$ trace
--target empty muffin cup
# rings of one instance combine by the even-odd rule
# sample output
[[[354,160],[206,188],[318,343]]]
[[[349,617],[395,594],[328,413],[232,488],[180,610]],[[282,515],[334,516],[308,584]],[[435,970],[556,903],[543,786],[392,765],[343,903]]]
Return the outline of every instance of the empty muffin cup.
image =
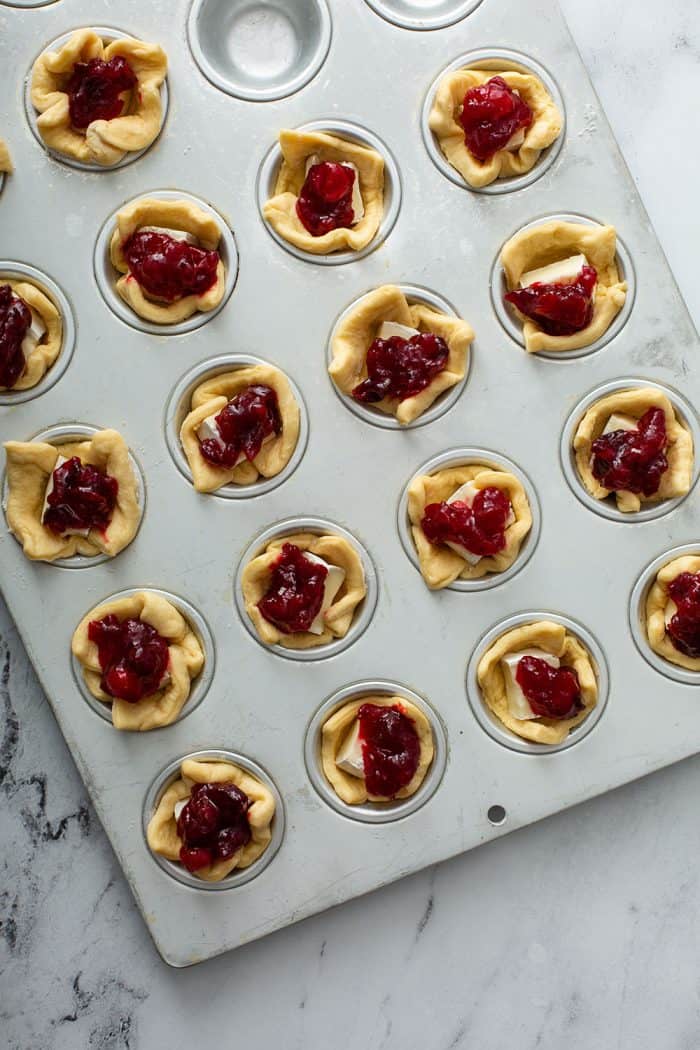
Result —
[[[426,4],[425,0],[365,0],[369,7],[387,21],[402,28],[414,30],[433,30],[449,26],[464,18],[478,8],[483,0],[434,0]]]

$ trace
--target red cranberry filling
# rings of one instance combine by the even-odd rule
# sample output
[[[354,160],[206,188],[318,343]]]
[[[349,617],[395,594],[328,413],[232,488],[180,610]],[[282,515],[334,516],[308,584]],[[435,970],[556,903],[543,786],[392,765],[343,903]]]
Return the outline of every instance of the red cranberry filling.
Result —
[[[395,336],[385,340],[375,339],[368,350],[366,359],[368,378],[353,389],[351,396],[360,403],[375,403],[387,397],[394,397],[401,401],[419,393],[427,387],[435,375],[443,371],[447,363],[449,352],[447,345],[442,338],[432,333],[421,333],[408,339]]]
[[[482,163],[488,161],[499,150],[506,148],[510,140],[519,130],[529,128],[533,120],[533,112],[523,99],[511,89],[502,77],[496,76],[484,84],[473,87],[465,95],[459,120],[465,132],[465,142],[470,152]]]
[[[22,343],[32,322],[31,310],[23,300],[14,294],[9,284],[0,285],[0,386],[12,388],[24,372],[26,361],[22,347]]]
[[[251,833],[248,817],[251,802],[247,795],[232,783],[207,783],[194,785],[189,798],[177,821],[177,832],[182,841],[180,860],[191,873],[220,860],[228,860],[250,841]]]
[[[117,501],[118,480],[91,465],[82,463],[78,456],[74,456],[52,471],[53,487],[47,499],[47,507],[43,516],[43,524],[56,534],[63,535],[70,530],[82,531],[88,529],[95,529],[104,533],[108,527]]]
[[[131,273],[140,285],[149,295],[167,302],[172,302],[191,294],[200,296],[207,292],[216,282],[220,256],[216,250],[206,250],[174,238],[168,234],[142,230],[138,230],[123,244],[123,251]]]
[[[525,656],[518,662],[515,678],[527,699],[535,715],[555,719],[570,718],[583,708],[577,672],[573,668],[567,667],[554,668],[545,661],[537,657]]]
[[[591,465],[593,475],[604,487],[612,491],[622,490],[650,496],[658,491],[662,475],[669,465],[665,453],[667,438],[664,412],[659,408],[651,408],[641,417],[635,430],[618,430],[602,435],[593,442]]]
[[[669,586],[669,596],[678,609],[667,626],[667,631],[675,648],[689,657],[700,658],[700,573],[684,572],[674,579]]]
[[[353,226],[354,212],[352,204],[353,188],[356,176],[353,169],[343,164],[327,161],[314,165],[310,168],[298,197],[296,205],[296,212],[304,227],[314,236],[321,236],[337,228]]]
[[[416,771],[420,756],[420,742],[412,720],[398,706],[388,707],[365,703],[358,710],[359,738],[361,742],[366,786],[370,794],[392,798],[411,781]]]
[[[549,284],[537,282],[524,289],[515,290],[506,294],[506,301],[515,305],[520,312],[533,321],[547,334],[553,336],[565,336],[574,334],[586,328],[592,320],[594,308],[593,296],[597,281],[597,272],[592,266],[584,266],[579,274],[573,281]]]
[[[216,424],[225,446],[212,439],[206,439],[199,444],[204,458],[216,466],[230,468],[236,464],[242,453],[251,462],[258,454],[265,438],[272,434],[278,435],[282,428],[277,396],[274,390],[264,385],[253,385],[235,395],[216,417]]]
[[[87,62],[76,62],[65,89],[69,97],[69,108],[71,123],[75,129],[86,129],[91,122],[101,119],[108,120],[121,116],[124,104],[121,94],[135,87],[137,83],[137,78],[128,62],[121,55],[106,61],[95,57]]]
[[[323,601],[327,568],[312,561],[295,544],[285,543],[279,556],[272,568],[268,591],[258,604],[261,615],[285,634],[307,631],[320,611]]]
[[[130,618],[120,621],[115,614],[109,614],[102,619],[91,621],[88,627],[88,638],[97,645],[99,662],[102,670],[101,687],[110,696],[133,703],[152,695],[158,690],[169,665],[169,644],[154,627],[137,619]]]
[[[428,540],[434,544],[450,542],[457,543],[476,555],[487,556],[499,553],[506,546],[505,529],[512,508],[509,499],[502,491],[494,487],[487,487],[478,491],[471,507],[462,501],[434,503],[426,506],[421,525]]]

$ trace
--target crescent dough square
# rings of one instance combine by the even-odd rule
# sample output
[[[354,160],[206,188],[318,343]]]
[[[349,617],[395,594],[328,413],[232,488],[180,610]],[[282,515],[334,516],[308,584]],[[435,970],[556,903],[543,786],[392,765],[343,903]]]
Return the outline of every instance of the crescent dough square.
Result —
[[[515,475],[487,464],[472,463],[440,470],[431,475],[421,475],[412,481],[408,490],[408,511],[413,539],[418,555],[421,574],[430,589],[442,589],[458,579],[479,579],[490,573],[501,573],[510,567],[518,556],[522,545],[532,526],[532,515],[528,499],[522,484]],[[421,524],[426,505],[446,501],[466,482],[471,482],[478,488],[494,487],[504,492],[511,503],[514,521],[505,528],[506,547],[496,555],[483,557],[474,566],[445,545],[433,545],[427,538]]]
[[[616,258],[617,235],[614,227],[552,220],[519,232],[507,242],[502,250],[501,259],[509,292],[518,289],[521,276],[530,271],[577,254],[583,254],[598,274],[592,319],[587,327],[576,333],[566,336],[552,336],[542,331],[536,323],[515,310],[522,323],[526,350],[531,353],[542,351],[567,351],[589,346],[603,336],[625,303],[628,283],[620,279]]]
[[[4,278],[0,277],[0,285],[6,284],[10,286],[14,294],[23,300],[32,311],[40,317],[44,324],[46,331],[34,350],[26,359],[26,366],[25,370],[13,387],[8,389],[0,384],[0,391],[10,390],[17,391],[29,389],[37,385],[55,362],[61,352],[63,341],[63,323],[61,314],[47,290],[37,283],[27,278],[18,279]]]
[[[111,706],[112,722],[116,729],[144,731],[168,725],[177,719],[190,694],[192,681],[203,669],[204,655],[200,641],[186,620],[173,604],[160,595],[147,591],[103,603],[91,610],[83,619],[74,632],[71,649],[81,665],[86,686],[95,698]],[[115,698],[104,691],[101,686],[102,671],[96,644],[88,639],[88,629],[91,621],[102,619],[113,614],[121,621],[135,619],[150,625],[168,642],[169,656],[169,679],[165,686],[153,694],[134,703]]]
[[[688,670],[700,672],[700,658],[689,656],[679,651],[673,644],[666,630],[665,613],[667,602],[671,600],[668,592],[670,584],[682,573],[700,574],[700,556],[689,555],[676,558],[660,569],[647,596],[645,612],[645,623],[648,642],[653,651],[666,660]]]
[[[458,70],[445,75],[439,83],[429,118],[429,125],[449,163],[459,172],[471,187],[478,188],[488,185],[500,178],[523,175],[535,166],[543,150],[549,147],[560,135],[563,123],[562,115],[542,81],[532,73],[522,73],[509,70],[484,70],[475,68]],[[482,163],[470,152],[465,141],[465,132],[458,119],[467,91],[486,82],[497,76],[501,77],[511,89],[517,91],[533,112],[533,122],[525,132],[525,138],[519,150],[499,150],[487,161]]]
[[[241,584],[246,610],[261,640],[268,645],[278,644],[291,649],[308,649],[327,644],[335,638],[342,638],[347,634],[357,609],[366,595],[365,575],[360,556],[347,540],[340,536],[297,533],[275,539],[269,543],[263,552],[248,563],[243,571]],[[345,578],[332,603],[325,612],[325,628],[319,636],[307,631],[284,634],[262,616],[257,604],[267,592],[272,568],[286,542],[291,544],[345,570]]]
[[[109,166],[118,163],[127,153],[141,151],[152,143],[159,134],[162,120],[161,86],[167,74],[167,56],[161,47],[133,38],[117,39],[107,44],[93,29],[85,28],[76,31],[58,51],[45,51],[35,61],[31,76],[31,100],[38,113],[37,128],[47,148],[81,162]],[[122,56],[129,64],[137,79],[134,89],[123,94],[125,114],[108,120],[100,119],[91,122],[85,130],[75,129],[71,123],[68,95],[65,89],[75,65],[95,59],[108,60]]]
[[[326,254],[341,250],[360,251],[371,242],[379,229],[384,209],[384,161],[381,155],[373,149],[328,133],[284,130],[278,135],[283,159],[278,175],[273,196],[266,202],[263,211],[264,217],[285,240],[300,249],[313,254]],[[363,218],[351,228],[337,228],[319,236],[314,236],[307,231],[296,214],[296,201],[306,178],[306,160],[313,155],[318,155],[320,162],[353,163],[357,169],[364,210]]]
[[[295,450],[299,438],[300,411],[288,380],[280,370],[269,364],[241,368],[214,376],[197,386],[191,397],[191,409],[180,428],[180,439],[191,470],[195,489],[204,493],[213,492],[227,484],[252,485],[261,477],[268,478],[276,476],[285,468]],[[209,463],[201,454],[197,430],[205,418],[219,413],[236,394],[257,383],[267,386],[276,392],[282,427],[280,434],[265,443],[252,461],[245,460],[232,468],[222,468]]]
[[[434,745],[432,729],[429,720],[421,710],[402,696],[379,696],[369,695],[345,704],[322,725],[321,762],[324,774],[338,796],[349,805],[356,805],[368,802],[386,802],[410,797],[419,789],[432,763],[434,755]],[[362,706],[366,703],[384,707],[397,707],[413,721],[420,745],[419,762],[415,773],[410,782],[393,796],[374,795],[368,792],[365,780],[346,773],[336,765],[336,757]]]
[[[219,882],[234,870],[247,868],[265,852],[272,838],[271,826],[275,813],[275,800],[269,789],[257,777],[231,762],[225,761],[198,761],[187,759],[181,763],[180,776],[164,792],[147,827],[147,839],[150,849],[172,861],[179,862],[180,849],[183,843],[178,834],[174,812],[177,802],[187,799],[194,784],[207,783],[233,783],[253,801],[247,814],[251,833],[251,840],[226,860],[219,860],[195,872],[196,876],[207,882]]]
[[[3,139],[0,139],[0,173],[4,173],[11,174],[13,171],[13,166],[10,155],[9,149],[6,143]]]
[[[538,621],[508,631],[499,637],[480,659],[477,676],[483,699],[496,718],[515,734],[532,742],[549,745],[562,743],[573,728],[584,720],[598,703],[598,683],[591,656],[585,646],[563,626],[549,621]],[[505,680],[500,660],[506,655],[531,648],[539,649],[558,657],[563,665],[573,668],[578,676],[583,707],[574,717],[563,719],[542,718],[529,720],[518,720],[512,717],[508,707]]]
[[[611,416],[616,413],[628,415],[638,420],[651,408],[660,408],[664,411],[668,443],[666,452],[668,467],[661,477],[659,489],[651,497],[622,490],[614,493],[618,510],[630,513],[638,512],[645,503],[653,503],[676,498],[687,494],[691,486],[694,460],[693,438],[689,430],[678,418],[671,402],[661,391],[651,388],[636,388],[612,393],[594,403],[586,412],[577,428],[573,443],[577,471],[585,488],[595,499],[604,500],[613,494],[594,477],[591,467],[592,444],[601,434]]]
[[[21,543],[25,554],[29,559],[49,562],[78,555],[93,557],[103,552],[113,557],[131,542],[137,531],[141,514],[137,494],[137,485],[126,444],[118,432],[109,429],[98,432],[91,439],[54,445],[44,442],[6,442],[8,492],[6,514],[9,529]],[[88,536],[57,536],[43,525],[41,520],[46,488],[59,456],[68,459],[75,456],[115,478],[119,485],[117,500],[110,524],[104,536],[93,529]]]
[[[435,376],[424,390],[416,395],[400,400],[394,397],[382,399],[371,406],[386,414],[392,415],[402,424],[408,424],[419,416],[446,390],[461,382],[465,374],[470,346],[474,338],[474,333],[469,323],[418,303],[410,304],[399,288],[391,285],[384,285],[367,294],[336,328],[332,343],[332,361],[329,367],[329,373],[338,389],[347,396],[352,396],[352,390],[368,376],[366,364],[367,351],[377,336],[382,322],[389,321],[440,336],[447,344],[450,353],[444,370]]]
[[[213,217],[189,200],[164,200],[152,198],[141,198],[129,204],[119,212],[110,243],[110,256],[113,267],[122,275],[117,281],[116,288],[122,299],[143,319],[158,324],[174,324],[184,321],[198,311],[207,312],[216,308],[222,300],[225,289],[225,269],[223,261],[219,259],[216,280],[212,287],[200,295],[189,294],[173,302],[157,300],[144,291],[131,273],[122,247],[134,233],[143,226],[157,226],[184,231],[194,235],[204,250],[217,250],[221,239],[221,230]]]

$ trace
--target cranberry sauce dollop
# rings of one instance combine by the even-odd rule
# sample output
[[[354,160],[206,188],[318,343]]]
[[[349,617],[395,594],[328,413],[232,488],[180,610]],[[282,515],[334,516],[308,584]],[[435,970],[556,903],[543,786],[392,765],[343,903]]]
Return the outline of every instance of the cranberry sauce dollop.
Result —
[[[122,115],[124,103],[121,94],[136,87],[137,78],[131,67],[124,57],[118,56],[106,61],[96,58],[87,61],[76,63],[65,88],[69,98],[69,110],[72,126],[77,129],[86,129],[91,122],[98,120],[109,120]]]
[[[220,860],[227,861],[251,840],[251,832],[248,817],[251,801],[245,793],[232,783],[214,783],[196,784],[192,787],[190,796],[177,821],[177,832],[183,843],[180,850],[180,861],[191,873]]]
[[[675,648],[685,655],[695,658],[700,657],[700,573],[683,572],[672,581],[668,589],[669,596],[678,608],[667,627],[667,631]]]
[[[658,491],[662,475],[669,465],[665,453],[667,438],[664,412],[659,408],[651,408],[641,417],[635,430],[617,430],[600,436],[592,444],[591,468],[594,476],[604,487],[612,491],[623,490],[649,497]]]
[[[545,661],[537,657],[525,656],[518,662],[515,678],[527,699],[535,715],[555,719],[570,718],[583,708],[577,672],[573,668],[567,667],[554,668]]]
[[[524,100],[510,88],[502,77],[496,76],[484,84],[473,87],[465,95],[459,120],[465,132],[465,142],[471,154],[482,163],[488,161],[500,150],[506,148],[511,138],[519,131],[530,127],[533,120],[533,112]]]
[[[249,462],[257,456],[266,437],[280,434],[282,427],[277,395],[272,388],[262,385],[252,385],[234,396],[216,417],[216,424],[225,446],[221,446],[217,441],[208,438],[200,442],[201,453],[205,459],[216,466],[227,468],[233,467],[242,453]]]
[[[58,535],[63,535],[69,530],[95,529],[104,533],[108,527],[116,504],[118,492],[118,480],[91,465],[82,463],[78,456],[73,456],[53,471],[53,488],[48,497],[42,523]]]
[[[411,781],[416,771],[420,756],[420,742],[413,721],[397,706],[388,707],[365,703],[358,710],[359,738],[361,743],[366,786],[370,794],[392,798]]]
[[[91,621],[88,626],[88,639],[97,645],[99,662],[102,670],[101,687],[108,695],[131,703],[135,703],[157,692],[169,665],[169,649],[167,640],[162,637],[154,627],[137,619],[130,618],[120,621],[115,614],[110,614],[99,620]]]
[[[295,544],[285,543],[278,558],[272,567],[269,587],[266,594],[257,604],[263,617],[285,634],[307,631],[320,611],[323,601],[327,568],[312,561]]]
[[[385,340],[377,338],[372,343],[367,353],[366,362],[368,377],[352,390],[352,397],[358,402],[371,404],[390,396],[401,401],[417,394],[426,388],[434,377],[446,367],[449,354],[448,346],[442,338],[432,333],[421,333],[408,339],[395,336]]]
[[[594,309],[594,292],[597,281],[597,271],[592,266],[584,266],[579,274],[573,281],[549,284],[538,282],[525,288],[512,291],[505,296],[506,301],[513,304],[524,315],[535,322],[542,331],[551,336],[568,336],[583,330],[591,323]]]
[[[353,169],[340,163],[326,161],[314,165],[310,168],[298,197],[296,205],[297,216],[308,232],[315,236],[321,236],[337,228],[347,228],[352,226],[354,221],[354,211],[352,205],[353,188],[356,176]]]
[[[9,284],[0,285],[0,386],[12,388],[24,372],[26,361],[22,347],[22,343],[31,324],[32,319],[30,309],[24,301],[13,293]]]
[[[157,299],[172,302],[191,294],[201,296],[216,283],[220,256],[217,250],[206,250],[174,238],[168,234],[150,231],[138,230],[123,244],[123,251],[131,273],[146,292]]]
[[[488,556],[499,553],[506,546],[505,529],[512,508],[509,499],[502,491],[494,487],[486,487],[477,493],[471,507],[462,501],[434,503],[426,506],[421,526],[430,543],[438,544],[450,541],[461,545],[475,555]]]

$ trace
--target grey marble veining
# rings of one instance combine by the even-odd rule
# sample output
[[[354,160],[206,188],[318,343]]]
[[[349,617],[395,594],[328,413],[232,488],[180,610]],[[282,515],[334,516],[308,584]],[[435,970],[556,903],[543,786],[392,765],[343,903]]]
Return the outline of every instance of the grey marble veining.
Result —
[[[134,1050],[216,1045],[348,1050],[385,1048],[561,1050],[696,1050],[700,1042],[700,1008],[697,991],[698,883],[700,760],[694,759],[192,970],[171,971],[158,959],[4,608],[0,610],[0,864],[0,1042],[12,1050]],[[606,0],[565,0],[563,6],[696,322],[700,317],[694,250],[700,228],[694,208],[700,144],[684,139],[700,86],[700,28],[693,0],[611,6]]]

